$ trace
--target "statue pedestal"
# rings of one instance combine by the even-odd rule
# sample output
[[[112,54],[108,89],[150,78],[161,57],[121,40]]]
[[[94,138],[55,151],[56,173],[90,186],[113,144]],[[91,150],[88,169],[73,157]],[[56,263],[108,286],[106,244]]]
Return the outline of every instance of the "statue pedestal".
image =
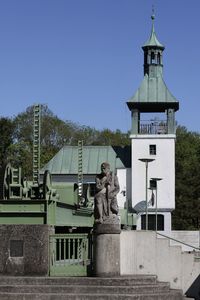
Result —
[[[105,223],[101,224],[94,224],[94,246],[93,251],[94,271],[94,275],[99,276],[120,276],[120,234],[121,230],[120,228],[120,224],[112,224]]]

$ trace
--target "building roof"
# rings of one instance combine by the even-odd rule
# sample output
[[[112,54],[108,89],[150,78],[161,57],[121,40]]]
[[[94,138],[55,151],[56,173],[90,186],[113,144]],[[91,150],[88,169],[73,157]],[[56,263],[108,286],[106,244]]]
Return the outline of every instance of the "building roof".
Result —
[[[168,106],[164,104],[169,104],[169,107],[174,107],[177,111],[179,106],[179,101],[173,96],[167,87],[161,75],[159,76],[153,77],[149,77],[149,75],[145,74],[144,78],[140,86],[134,95],[128,100],[127,104],[129,108],[133,108],[133,107],[137,108],[137,104],[141,104],[142,103],[147,105],[143,105],[144,109],[145,107],[147,108],[149,103],[150,104],[151,104],[153,110],[155,108],[153,104],[157,104],[157,106],[160,105],[161,111],[166,109],[167,107]]]
[[[154,21],[155,17],[154,15],[151,16],[152,22],[152,28],[150,37],[143,46],[142,48],[147,47],[155,47],[163,49],[165,48],[158,40],[156,36],[154,25]]]
[[[175,111],[179,109],[179,102],[171,93],[167,87],[163,79],[162,70],[162,60],[157,60],[153,61],[153,60],[149,55],[154,54],[156,57],[157,53],[157,48],[159,48],[161,52],[164,50],[164,47],[157,39],[154,27],[154,21],[155,17],[154,14],[151,16],[152,22],[152,28],[150,37],[144,45],[143,47],[142,47],[145,53],[144,60],[144,66],[148,67],[148,73],[145,68],[145,74],[142,82],[140,86],[137,90],[135,94],[128,100],[127,104],[130,110],[134,109],[138,109],[142,112],[165,112],[165,110],[171,108],[175,110]],[[148,53],[148,57],[146,57],[146,49]]]
[[[131,168],[131,147],[127,146],[126,147],[114,146],[83,146],[83,174],[95,174],[100,173],[100,169],[101,163],[106,161],[110,164],[112,172],[116,169],[127,168]],[[41,169],[41,173],[44,173],[45,170],[49,170],[51,174],[78,174],[78,146],[65,146]]]

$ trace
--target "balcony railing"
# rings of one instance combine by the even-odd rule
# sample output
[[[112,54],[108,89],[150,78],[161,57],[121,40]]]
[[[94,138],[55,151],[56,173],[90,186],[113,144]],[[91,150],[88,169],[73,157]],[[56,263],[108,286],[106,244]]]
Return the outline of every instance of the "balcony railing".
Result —
[[[142,134],[167,134],[167,122],[165,121],[154,122],[152,121],[141,121],[140,124],[139,133]]]

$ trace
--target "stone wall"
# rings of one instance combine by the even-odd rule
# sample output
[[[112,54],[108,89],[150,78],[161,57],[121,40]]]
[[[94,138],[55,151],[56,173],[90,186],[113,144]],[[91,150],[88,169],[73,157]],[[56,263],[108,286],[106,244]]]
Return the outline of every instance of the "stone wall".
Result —
[[[49,267],[49,235],[54,229],[47,225],[0,225],[0,275],[36,275],[41,276],[48,275]]]

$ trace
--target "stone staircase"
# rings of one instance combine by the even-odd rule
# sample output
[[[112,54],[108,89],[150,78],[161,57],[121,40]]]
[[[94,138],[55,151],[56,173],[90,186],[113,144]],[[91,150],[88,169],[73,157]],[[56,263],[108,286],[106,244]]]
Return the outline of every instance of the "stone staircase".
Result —
[[[148,300],[173,300],[186,299],[181,290],[172,290],[167,282],[158,282],[156,276],[148,275],[134,275],[132,276],[124,276],[111,278],[89,277],[18,277],[4,276],[0,277],[0,300],[78,300],[91,300],[95,299],[102,300],[123,300],[127,299]]]

